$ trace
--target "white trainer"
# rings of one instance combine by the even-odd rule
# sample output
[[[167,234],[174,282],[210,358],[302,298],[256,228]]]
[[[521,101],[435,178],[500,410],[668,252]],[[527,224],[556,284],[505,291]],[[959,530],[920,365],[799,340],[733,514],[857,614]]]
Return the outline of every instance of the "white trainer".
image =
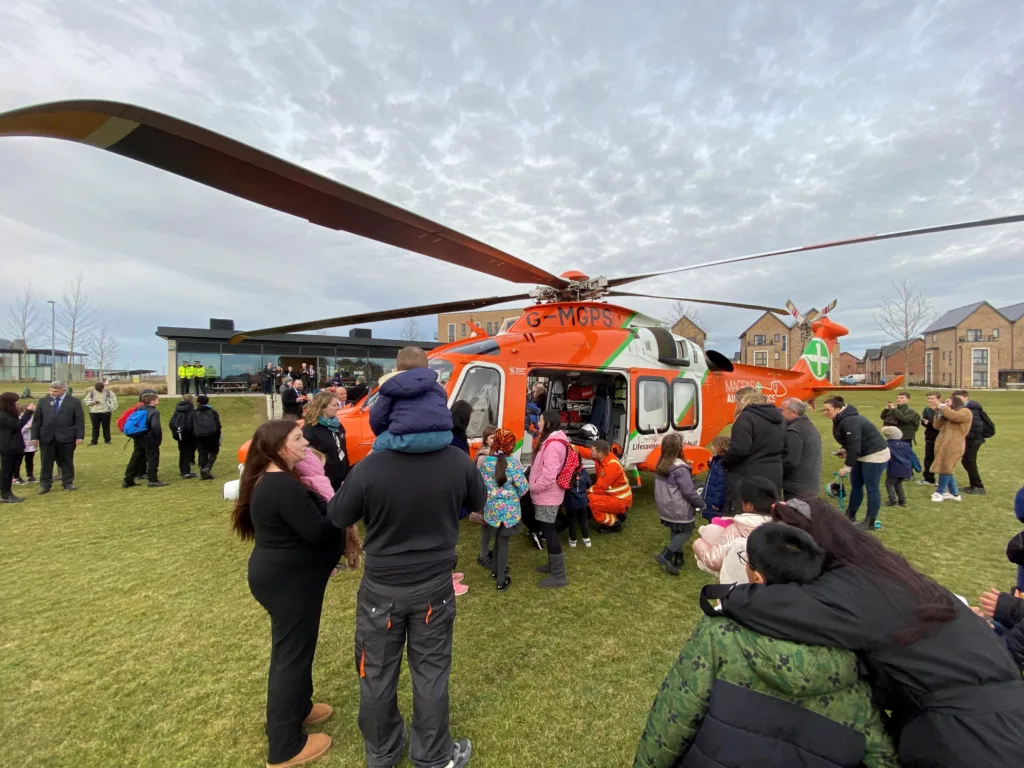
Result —
[[[936,492],[931,495],[931,501],[940,503],[944,501],[944,498],[942,494]]]
[[[571,538],[568,542],[570,548],[576,548],[577,546],[577,541]]]
[[[962,501],[962,497],[959,495],[954,495],[947,492],[942,495],[944,500],[953,500],[958,502]]]
[[[585,548],[591,548],[592,546],[592,540],[588,538],[584,538],[583,541]]]

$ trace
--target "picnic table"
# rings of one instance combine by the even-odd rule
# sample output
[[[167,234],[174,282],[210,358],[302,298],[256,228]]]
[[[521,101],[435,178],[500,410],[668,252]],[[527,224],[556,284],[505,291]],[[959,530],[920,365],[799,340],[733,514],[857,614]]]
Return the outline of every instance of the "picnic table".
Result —
[[[209,388],[212,393],[226,394],[233,393],[244,393],[248,391],[249,385],[244,382],[233,382],[224,381],[212,383]]]

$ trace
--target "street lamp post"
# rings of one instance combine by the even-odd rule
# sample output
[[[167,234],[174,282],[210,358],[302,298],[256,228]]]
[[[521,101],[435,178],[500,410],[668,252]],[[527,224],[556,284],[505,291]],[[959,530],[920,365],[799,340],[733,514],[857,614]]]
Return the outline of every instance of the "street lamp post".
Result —
[[[55,353],[55,300],[48,300],[48,302],[51,306],[51,349],[50,380],[54,380],[56,378],[54,374],[56,366]]]

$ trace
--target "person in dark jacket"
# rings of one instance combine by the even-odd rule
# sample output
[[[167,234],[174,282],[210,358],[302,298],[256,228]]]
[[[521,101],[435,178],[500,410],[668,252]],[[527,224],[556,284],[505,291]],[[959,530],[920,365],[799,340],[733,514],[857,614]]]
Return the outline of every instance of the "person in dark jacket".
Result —
[[[729,592],[722,600],[722,614],[757,632],[787,641],[844,648],[859,653],[877,704],[892,713],[891,724],[903,768],[970,768],[1018,765],[1024,752],[1024,680],[1002,642],[968,606],[932,580],[914,570],[904,558],[886,549],[874,538],[861,532],[826,502],[812,498],[806,511],[787,504],[777,504],[771,513],[775,520],[807,531],[826,554],[824,573],[810,584],[739,585],[711,587]]]
[[[396,363],[398,371],[380,384],[377,397],[370,411],[370,427],[376,438],[374,451],[390,449],[406,452],[431,452],[452,443],[452,414],[447,405],[448,395],[438,382],[437,373],[429,368],[426,353],[418,347],[406,347],[399,351]]]
[[[304,392],[301,380],[296,380],[291,383],[291,386],[286,386],[281,395],[282,413],[287,416],[291,416],[297,419],[302,419],[305,406],[309,402],[309,398]]]
[[[861,527],[866,530],[874,530],[881,503],[880,485],[890,457],[887,442],[878,429],[852,405],[847,405],[841,396],[831,396],[826,400],[822,411],[825,416],[833,421],[833,435],[844,451],[845,463],[838,473],[842,476],[850,476],[851,486],[847,516],[854,522],[866,492],[867,500],[867,515]]]
[[[195,410],[192,394],[185,394],[177,405],[169,423],[169,427],[173,439],[177,442],[179,456],[178,465],[179,473],[182,479],[192,479],[198,476],[191,470],[196,462],[196,441],[193,428],[193,418]]]
[[[274,390],[274,385],[276,377],[276,368],[272,363],[268,362],[263,370],[261,370],[261,376],[262,390],[265,395],[272,395]]]
[[[912,445],[916,442],[916,435],[921,425],[921,416],[909,406],[911,396],[909,392],[902,392],[897,395],[895,404],[889,402],[886,408],[881,411],[881,422],[896,426],[900,429],[903,440]]]
[[[57,463],[63,488],[67,491],[77,490],[73,483],[75,475],[74,462],[75,448],[84,442],[85,430],[84,412],[81,401],[71,395],[64,381],[53,381],[49,387],[48,397],[40,398],[31,423],[31,439],[37,443],[40,454],[40,495],[50,493],[53,477],[53,463]]]
[[[913,475],[911,446],[903,437],[899,427],[890,425],[882,428],[882,435],[886,438],[890,453],[890,458],[887,466],[885,482],[888,499],[887,506],[892,507],[896,506],[907,507],[907,502],[903,485],[905,480],[911,479]]]
[[[928,392],[927,397],[928,406],[922,411],[921,422],[924,427],[925,453],[922,469],[923,473],[922,479],[917,482],[922,485],[936,485],[936,477],[930,468],[935,456],[935,442],[939,434],[939,430],[935,423],[935,418],[939,413],[939,408],[943,402],[941,396],[938,392]]]
[[[767,398],[752,387],[744,387],[736,392],[736,416],[731,430],[729,450],[722,456],[722,465],[725,470],[728,489],[728,506],[732,515],[739,514],[741,510],[737,491],[741,480],[750,477],[764,477],[781,489],[783,484],[783,453],[785,446],[785,431],[783,416],[776,407],[768,403]]]
[[[670,575],[679,576],[679,561],[681,565],[683,548],[695,529],[695,515],[705,507],[705,502],[694,486],[691,467],[684,458],[684,442],[682,436],[676,433],[670,433],[664,437],[661,446],[661,456],[656,468],[655,497],[660,522],[669,529],[670,537],[668,545],[654,559]]]
[[[198,450],[198,459],[201,481],[208,481],[213,479],[212,470],[218,455],[222,436],[222,428],[219,413],[209,405],[209,398],[206,394],[198,396],[197,400],[198,406],[192,418],[193,429],[196,446]]]
[[[634,768],[718,768],[746,766],[789,768],[793,766],[858,766],[895,768],[898,764],[892,740],[885,729],[882,711],[872,702],[870,686],[859,677],[857,656],[848,650],[775,640],[724,618],[707,616],[700,621],[657,694],[634,758]],[[799,584],[813,581],[820,575],[825,554],[804,531],[778,524],[766,524],[753,531],[746,543],[747,579],[759,584]]]
[[[367,383],[366,378],[362,376],[358,376],[354,386],[346,390],[347,404],[355,404],[365,398],[369,390]]]
[[[162,442],[162,428],[160,423],[158,410],[159,396],[153,392],[142,396],[142,407],[147,413],[145,431],[132,437],[134,445],[133,452],[125,471],[122,488],[137,487],[135,480],[145,472],[149,487],[164,487],[168,484],[159,480],[158,474],[160,455],[160,446]]]
[[[350,464],[347,452],[346,431],[336,416],[343,405],[335,394],[325,389],[313,397],[305,411],[303,431],[303,435],[310,447],[324,454],[326,458],[324,471],[336,493],[349,474]]]
[[[702,517],[708,520],[727,514],[727,485],[725,471],[722,465],[722,457],[728,450],[730,443],[729,437],[723,435],[717,435],[707,446],[712,455],[708,467],[701,494],[705,502],[705,506],[701,513]]]
[[[992,589],[980,596],[981,614],[990,621],[1003,641],[1008,651],[1020,669],[1024,672],[1024,599],[1021,593],[1011,594]],[[1017,539],[1024,538],[1023,534],[1018,534]]]
[[[783,458],[783,495],[785,499],[807,496],[815,496],[820,493],[822,486],[822,443],[820,433],[806,415],[807,407],[804,402],[795,398],[790,398],[782,402],[780,410],[786,422],[785,447]]]
[[[343,535],[326,516],[326,505],[318,494],[304,486],[293,469],[306,455],[307,444],[294,420],[270,420],[259,426],[251,440],[233,516],[233,527],[241,539],[255,542],[248,563],[248,585],[253,596],[269,614],[271,625],[271,647],[266,710],[266,733],[268,741],[268,765],[298,765],[317,758],[328,750],[332,739],[323,733],[304,734],[304,728],[326,722],[334,712],[327,703],[313,703],[312,667],[317,646],[324,595],[328,580],[344,549]]]
[[[964,493],[982,495],[986,493],[977,465],[978,454],[987,437],[994,436],[995,428],[993,423],[981,404],[969,398],[969,392],[965,390],[958,390],[953,393],[953,397],[959,397],[972,414],[972,422],[970,430],[967,435],[965,448],[961,462],[968,475],[969,483],[968,487],[964,489]]]
[[[17,403],[20,398],[17,393],[6,392],[0,395],[0,503],[18,503],[24,500],[13,494],[13,480],[16,469],[20,463],[25,452],[25,444],[22,429],[33,417],[35,404],[29,403],[24,413],[19,416]]]

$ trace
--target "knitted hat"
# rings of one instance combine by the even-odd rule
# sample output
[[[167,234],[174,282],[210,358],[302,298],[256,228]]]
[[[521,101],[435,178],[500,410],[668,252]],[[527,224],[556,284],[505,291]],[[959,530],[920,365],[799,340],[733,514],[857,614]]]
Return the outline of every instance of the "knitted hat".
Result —
[[[1019,566],[1024,566],[1024,531],[1013,537],[1008,544],[1006,552],[1007,559],[1011,562]]]
[[[897,426],[884,426],[881,430],[881,434],[888,440],[902,440],[902,432]]]
[[[1016,518],[1024,525],[1024,486],[1016,494],[1014,507]]]
[[[507,456],[513,452],[517,443],[517,439],[515,433],[510,430],[501,428],[495,431],[492,447],[493,454],[501,454]]]

